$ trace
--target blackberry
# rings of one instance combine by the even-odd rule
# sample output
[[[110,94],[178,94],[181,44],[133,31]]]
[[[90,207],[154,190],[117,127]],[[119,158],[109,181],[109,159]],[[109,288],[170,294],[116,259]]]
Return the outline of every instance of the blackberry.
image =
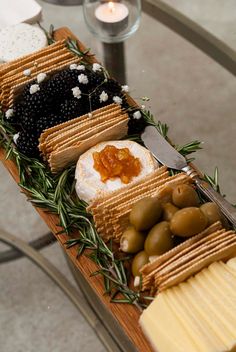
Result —
[[[49,113],[52,107],[51,100],[48,95],[46,91],[41,90],[27,97],[22,103],[24,111],[25,114],[29,116],[39,116],[46,113]]]
[[[87,70],[76,70],[66,69],[61,71],[54,75],[51,79],[46,82],[46,89],[55,99],[63,97],[71,97],[72,95],[71,89],[76,86],[79,86],[82,91],[83,92],[87,92],[88,89],[86,84],[80,84],[78,80],[78,76],[82,73],[86,75],[88,75],[89,71]]]
[[[65,122],[55,116],[52,114],[51,115],[45,116],[41,116],[38,120],[36,124],[36,131],[37,135],[39,135],[41,134],[43,130],[47,129],[61,123],[61,122]]]
[[[13,110],[13,115],[12,119],[16,121],[16,123],[17,123],[21,121],[21,117],[23,116],[24,112],[24,108],[22,104],[20,103],[16,103],[15,105],[14,103]]]
[[[32,134],[25,132],[20,132],[20,134],[17,140],[17,147],[19,151],[29,157],[39,157],[38,142],[38,138],[33,134]]]
[[[105,78],[103,73],[96,73],[92,71],[90,71],[87,73],[88,79],[88,91],[91,93],[93,90],[104,82]]]
[[[37,84],[37,80],[34,80],[32,81],[25,86],[21,94],[21,99],[24,100],[31,96],[30,91],[30,89],[31,85],[36,84]]]
[[[136,119],[133,117],[133,113],[136,111],[134,110],[130,112],[129,113],[128,131],[128,135],[139,134],[141,134],[144,130],[147,125],[147,122],[145,120],[143,116],[142,115],[140,119]]]
[[[110,92],[104,89],[103,86],[102,86],[97,89],[96,90],[93,94],[91,94],[90,98],[92,110],[95,110],[102,107],[107,105],[113,103],[113,94]],[[104,102],[103,100],[101,103],[100,99],[100,95],[101,95],[103,91],[108,95],[108,99]]]
[[[29,115],[23,115],[21,118],[21,126],[23,130],[26,130],[32,132],[35,130],[36,126],[36,121],[37,121],[33,116]]]
[[[103,87],[107,90],[108,90],[114,94],[115,95],[119,95],[121,92],[121,86],[118,82],[113,79],[108,78],[110,79],[106,80],[108,81],[104,83]]]
[[[84,114],[85,108],[84,109],[85,100],[82,98],[78,99],[76,98],[72,99],[66,99],[60,106],[60,115],[67,119],[67,120],[72,118],[77,117]]]

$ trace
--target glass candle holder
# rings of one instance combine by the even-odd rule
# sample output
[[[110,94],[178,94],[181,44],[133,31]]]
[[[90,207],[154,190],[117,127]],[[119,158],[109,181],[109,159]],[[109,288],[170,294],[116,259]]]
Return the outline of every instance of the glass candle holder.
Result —
[[[123,0],[119,1],[115,0],[110,1],[98,0],[83,0],[83,10],[86,23],[91,32],[100,40],[105,43],[114,43],[123,41],[131,35],[138,29],[140,21],[141,13],[141,0]]]

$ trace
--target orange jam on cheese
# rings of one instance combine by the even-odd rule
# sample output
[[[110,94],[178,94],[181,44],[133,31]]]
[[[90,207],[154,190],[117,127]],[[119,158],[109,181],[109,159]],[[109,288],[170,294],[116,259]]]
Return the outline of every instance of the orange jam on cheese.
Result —
[[[127,184],[131,181],[134,176],[138,176],[141,170],[141,164],[139,159],[134,157],[130,152],[128,148],[123,148],[119,149],[111,145],[107,145],[104,149],[99,152],[93,152],[94,165],[94,169],[100,173],[102,182],[105,182],[109,179],[114,179],[115,177],[119,177],[123,183]]]

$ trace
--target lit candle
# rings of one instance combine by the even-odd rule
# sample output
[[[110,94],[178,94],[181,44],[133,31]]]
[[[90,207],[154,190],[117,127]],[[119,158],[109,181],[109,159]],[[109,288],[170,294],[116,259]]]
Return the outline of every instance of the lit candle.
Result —
[[[127,27],[128,23],[129,10],[128,10],[127,6],[121,3],[114,2],[110,1],[100,5],[96,8],[95,12],[95,16],[104,30],[105,30],[111,35],[116,35]]]

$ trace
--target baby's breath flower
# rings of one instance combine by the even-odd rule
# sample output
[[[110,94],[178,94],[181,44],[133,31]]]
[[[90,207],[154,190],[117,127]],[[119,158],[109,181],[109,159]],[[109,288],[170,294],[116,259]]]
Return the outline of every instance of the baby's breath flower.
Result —
[[[76,69],[82,71],[86,70],[85,69],[85,66],[83,65],[78,65]]]
[[[5,114],[6,118],[8,119],[13,116],[13,109],[8,109]]]
[[[129,92],[129,86],[127,85],[122,85],[121,87],[123,92],[127,92],[125,93]]]
[[[102,66],[100,64],[96,63],[94,63],[92,67],[92,69],[94,72],[99,71],[101,71],[102,70]]]
[[[31,70],[29,69],[25,69],[23,72],[24,75],[26,76],[30,76],[31,74]]]
[[[86,84],[88,84],[88,78],[85,74],[81,73],[78,77],[79,83]]]
[[[40,83],[44,81],[47,75],[44,73],[39,73],[37,76],[37,82]]]
[[[70,70],[76,70],[77,68],[77,64],[72,64],[69,66]]]
[[[113,99],[113,101],[117,104],[121,105],[122,103],[122,99],[118,96],[114,96]]]
[[[16,134],[14,134],[13,139],[14,143],[17,144],[17,141],[19,137],[20,133],[19,132]]]
[[[72,92],[74,97],[78,99],[82,98],[81,97],[81,89],[80,91],[79,87],[75,86],[77,87],[72,88]]]
[[[104,91],[103,90],[99,97],[100,103],[105,102],[108,100],[108,94]]]
[[[142,115],[141,115],[140,111],[137,111],[133,113],[133,118],[138,120],[139,119],[140,119]]]
[[[30,94],[33,94],[40,90],[40,88],[38,84],[34,84],[30,86]]]

